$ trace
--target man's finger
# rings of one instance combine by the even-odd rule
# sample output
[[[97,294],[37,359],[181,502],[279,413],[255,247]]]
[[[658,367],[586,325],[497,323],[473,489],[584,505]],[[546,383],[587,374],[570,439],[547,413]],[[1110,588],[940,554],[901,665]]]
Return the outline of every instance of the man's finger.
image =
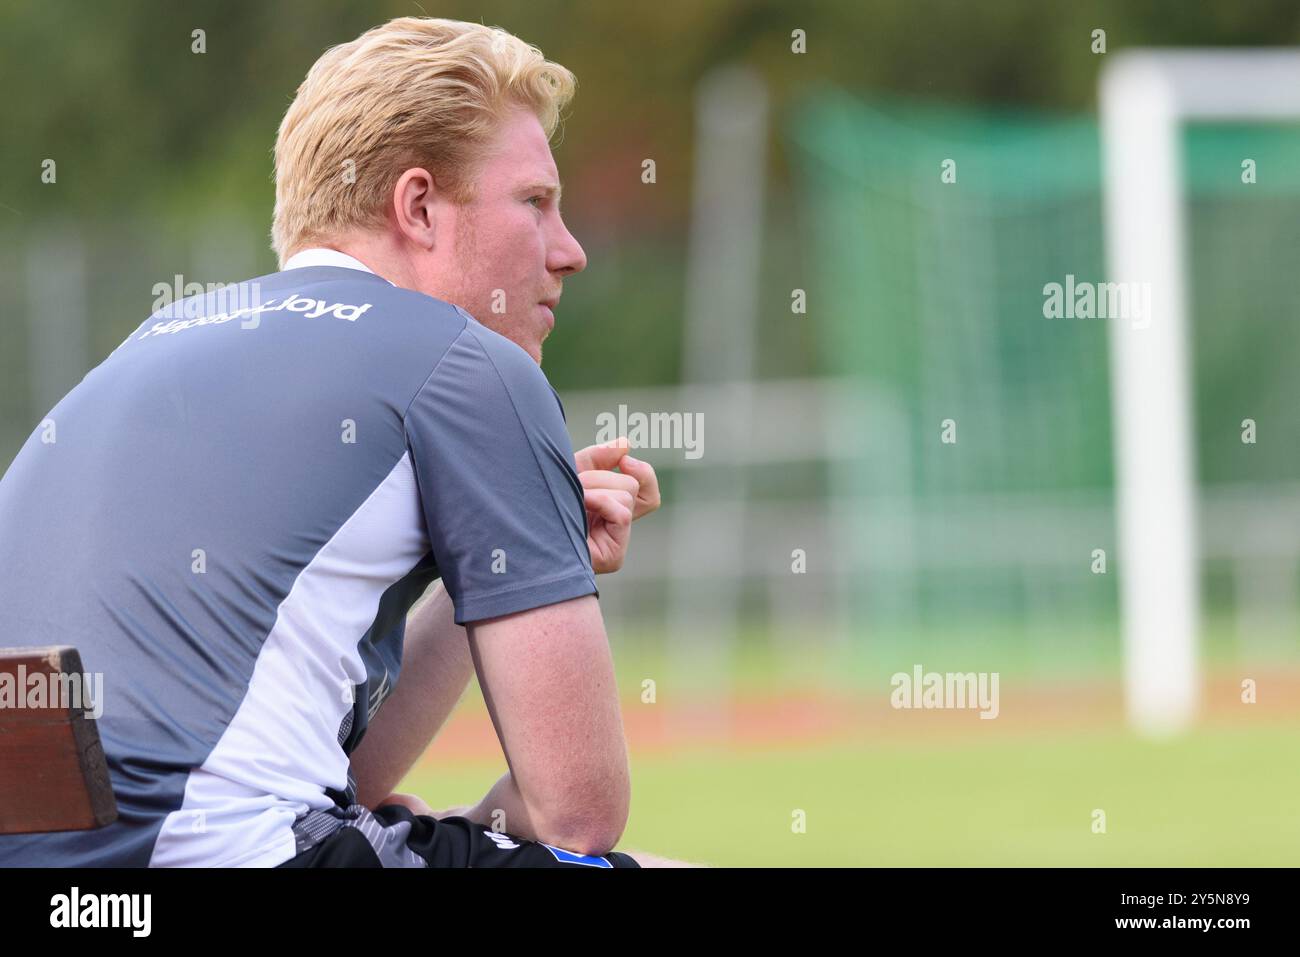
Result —
[[[589,489],[607,488],[626,491],[636,495],[641,487],[638,479],[634,476],[606,470],[587,470],[579,473],[579,477],[584,488]]]
[[[658,480],[653,466],[628,454],[619,463],[620,473],[636,478],[638,485],[636,505],[634,511],[634,519],[660,508],[661,500]]]
[[[621,436],[609,442],[598,445],[589,446],[575,453],[575,461],[579,472],[594,470],[606,470],[614,468],[627,451],[629,447],[626,437]]]
[[[590,489],[585,491],[584,497],[587,510],[594,512],[607,522],[616,525],[630,524],[632,520],[634,501],[634,497],[630,492],[606,489]]]

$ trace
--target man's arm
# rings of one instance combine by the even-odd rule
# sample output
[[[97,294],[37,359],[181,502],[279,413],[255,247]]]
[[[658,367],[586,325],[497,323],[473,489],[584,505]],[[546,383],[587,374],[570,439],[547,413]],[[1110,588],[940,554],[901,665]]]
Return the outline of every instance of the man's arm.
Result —
[[[454,623],[452,602],[440,580],[412,611],[407,621],[402,673],[396,688],[373,720],[352,759],[352,772],[357,782],[359,802],[372,809],[389,798],[428,747],[464,693],[474,669],[465,628]],[[657,476],[651,464],[631,458],[625,437],[611,442],[584,448],[574,455],[589,513],[609,507],[601,497],[612,491],[630,491],[634,496],[633,521],[660,508],[661,501]],[[520,816],[517,795],[508,771],[477,805],[454,811],[491,827],[493,810],[500,809],[512,819]],[[628,542],[623,538],[622,548],[615,547],[607,562],[594,566],[598,574],[609,573],[622,566]],[[398,801],[420,812],[423,802],[397,795]],[[599,523],[589,514],[590,530],[600,533]],[[595,554],[602,550],[589,537],[589,546]]]
[[[411,612],[406,625],[402,669],[396,687],[375,716],[361,742],[351,756],[352,771],[358,786],[358,802],[372,809],[389,797],[423,754],[464,693],[474,669],[465,628],[454,623],[452,601],[440,580]]]
[[[485,825],[500,823],[509,834],[584,853],[603,854],[615,846],[625,828],[630,807],[630,773],[611,656],[598,601],[592,595],[468,625],[469,643],[482,690],[510,770],[466,816]]]
[[[540,841],[581,853],[604,854],[614,847],[626,825],[630,801],[630,776],[611,659],[598,604],[589,596],[469,626],[469,645],[492,720],[510,768],[478,804],[437,815],[454,814],[524,839]],[[389,802],[405,805],[417,813],[435,813],[414,795],[391,795]]]

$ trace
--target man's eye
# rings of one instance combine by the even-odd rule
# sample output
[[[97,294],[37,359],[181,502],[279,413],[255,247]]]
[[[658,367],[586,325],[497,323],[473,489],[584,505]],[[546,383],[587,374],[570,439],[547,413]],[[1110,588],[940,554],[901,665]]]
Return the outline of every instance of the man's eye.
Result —
[[[529,198],[528,202],[532,203],[534,200],[543,201],[547,198],[543,195],[538,195]]]

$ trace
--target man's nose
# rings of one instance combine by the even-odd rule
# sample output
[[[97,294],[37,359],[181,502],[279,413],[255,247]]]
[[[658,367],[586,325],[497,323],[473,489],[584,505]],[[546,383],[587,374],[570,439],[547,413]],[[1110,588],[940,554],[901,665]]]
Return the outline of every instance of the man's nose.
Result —
[[[547,265],[549,271],[565,276],[581,272],[587,266],[587,258],[583,249],[576,239],[561,222],[558,236],[550,251]]]

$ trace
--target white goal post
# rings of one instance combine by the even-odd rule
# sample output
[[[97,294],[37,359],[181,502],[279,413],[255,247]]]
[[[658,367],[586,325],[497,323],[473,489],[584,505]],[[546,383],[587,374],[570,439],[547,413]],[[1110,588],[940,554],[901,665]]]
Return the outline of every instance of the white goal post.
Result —
[[[1197,640],[1200,610],[1190,377],[1187,240],[1184,226],[1180,125],[1189,120],[1300,120],[1300,51],[1286,49],[1190,50],[1134,50],[1113,55],[1102,72],[1100,91],[1106,266],[1111,281],[1148,283],[1152,294],[1149,322],[1139,329],[1115,322],[1109,329],[1116,482],[1119,588],[1123,636],[1125,705],[1130,724],[1144,735],[1161,736],[1187,729],[1195,715],[1198,693]]]

